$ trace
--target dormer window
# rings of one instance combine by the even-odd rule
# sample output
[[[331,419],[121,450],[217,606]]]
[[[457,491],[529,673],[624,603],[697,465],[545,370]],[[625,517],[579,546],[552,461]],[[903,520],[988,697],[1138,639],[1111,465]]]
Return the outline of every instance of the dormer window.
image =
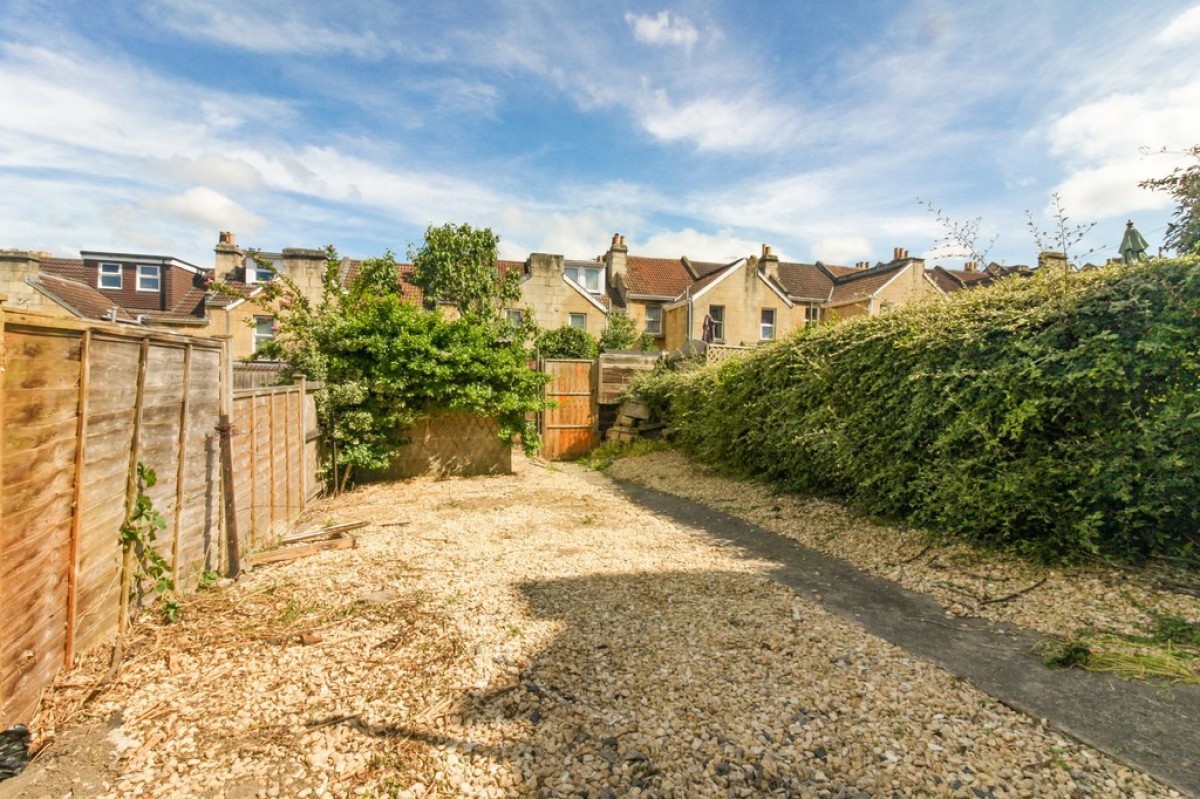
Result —
[[[269,259],[259,256],[258,260],[247,256],[246,263],[246,283],[250,284],[270,282],[280,270],[280,264],[273,259]]]
[[[161,267],[158,265],[151,265],[141,264],[137,266],[137,291],[156,292],[161,291]]]
[[[602,283],[603,267],[599,266],[594,268],[578,266],[567,266],[564,271],[565,275],[578,285],[593,294],[603,294]]]
[[[122,288],[122,265],[119,263],[107,263],[103,262],[99,264],[98,288],[103,289],[114,289],[118,290]]]

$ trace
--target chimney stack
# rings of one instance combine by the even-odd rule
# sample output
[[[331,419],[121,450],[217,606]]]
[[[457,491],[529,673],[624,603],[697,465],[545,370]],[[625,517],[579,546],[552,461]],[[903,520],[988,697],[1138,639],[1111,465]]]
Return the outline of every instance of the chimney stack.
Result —
[[[614,234],[612,238],[612,243],[604,258],[607,285],[616,287],[624,299],[627,271],[627,257],[628,251],[624,235]]]
[[[762,274],[769,279],[778,280],[779,262],[779,257],[775,254],[770,246],[764,243],[762,246],[761,257],[759,263],[759,269]]]
[[[974,261],[967,261],[964,265],[964,269],[966,272],[973,273],[978,271],[978,263]]]
[[[43,257],[48,257],[46,253],[18,250],[0,250],[0,295],[6,295],[5,304],[11,307],[32,308],[46,307],[53,304],[32,287],[27,281],[40,273],[40,265]]]
[[[1065,252],[1046,251],[1038,254],[1038,266],[1039,270],[1044,268],[1055,272],[1059,272],[1064,274],[1072,272]]]
[[[227,280],[231,272],[244,266],[245,258],[244,253],[237,245],[235,235],[228,231],[220,231],[218,243],[214,249],[215,256],[214,263],[214,272],[217,280]]]

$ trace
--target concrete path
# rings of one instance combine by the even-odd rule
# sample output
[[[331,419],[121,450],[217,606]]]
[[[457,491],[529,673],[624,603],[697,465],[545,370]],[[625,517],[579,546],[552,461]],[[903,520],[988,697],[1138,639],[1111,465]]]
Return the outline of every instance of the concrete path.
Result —
[[[1080,670],[1055,670],[1043,665],[1035,651],[1041,637],[1024,629],[979,619],[950,617],[934,599],[858,570],[844,561],[823,554],[737,518],[685,499],[620,481],[619,488],[631,500],[674,521],[709,532],[713,537],[744,550],[748,556],[770,560],[779,564],[772,577],[802,596],[820,595],[821,605],[881,638],[938,665],[1018,711],[1049,722],[1053,727],[1149,774],[1188,795],[1200,797],[1200,686],[1176,686],[1128,681]]]

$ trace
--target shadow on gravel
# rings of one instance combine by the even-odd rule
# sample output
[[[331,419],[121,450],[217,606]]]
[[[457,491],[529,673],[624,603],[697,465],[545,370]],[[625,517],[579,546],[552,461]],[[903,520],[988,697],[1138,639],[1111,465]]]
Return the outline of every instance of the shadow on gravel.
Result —
[[[679,524],[703,530],[720,543],[738,548],[745,556],[777,563],[771,577],[803,597],[821,596],[821,606],[870,632],[942,667],[1008,705],[1038,719],[1048,719],[1054,727],[1148,773],[1187,794],[1200,796],[1200,686],[1134,682],[1077,670],[1051,670],[1033,654],[1041,637],[1022,628],[975,618],[948,617],[935,599],[858,570],[844,561],[823,554],[737,518],[687,500],[626,482],[615,485],[630,500]]]

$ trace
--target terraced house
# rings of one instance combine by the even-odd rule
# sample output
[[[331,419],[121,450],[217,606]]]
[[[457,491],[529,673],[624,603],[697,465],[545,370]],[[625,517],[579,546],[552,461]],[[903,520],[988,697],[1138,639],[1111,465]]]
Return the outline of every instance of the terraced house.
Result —
[[[993,264],[982,271],[969,264],[964,270],[925,269],[924,261],[897,247],[888,262],[847,266],[781,261],[766,244],[759,253],[726,262],[631,255],[623,235],[615,234],[607,251],[591,259],[569,259],[560,254],[533,253],[525,261],[497,260],[498,271],[521,273],[521,300],[508,312],[514,320],[529,315],[544,329],[572,325],[600,337],[614,312],[628,314],[659,350],[676,350],[693,340],[748,347],[779,338],[803,326],[880,313],[911,301],[988,284],[1015,270]],[[277,330],[270,308],[258,301],[267,282],[283,274],[312,301],[320,299],[326,254],[322,249],[292,248],[250,256],[231,232],[221,232],[214,250],[213,266],[200,266],[166,255],[84,251],[79,259],[55,258],[42,253],[0,251],[0,293],[7,293],[9,305],[38,308],[62,315],[172,328],[197,334],[230,336],[235,358],[249,359]],[[406,298],[420,305],[425,298],[409,279],[413,266],[399,263],[396,278]],[[339,265],[339,278],[345,285],[356,275],[363,262],[345,257]]]

